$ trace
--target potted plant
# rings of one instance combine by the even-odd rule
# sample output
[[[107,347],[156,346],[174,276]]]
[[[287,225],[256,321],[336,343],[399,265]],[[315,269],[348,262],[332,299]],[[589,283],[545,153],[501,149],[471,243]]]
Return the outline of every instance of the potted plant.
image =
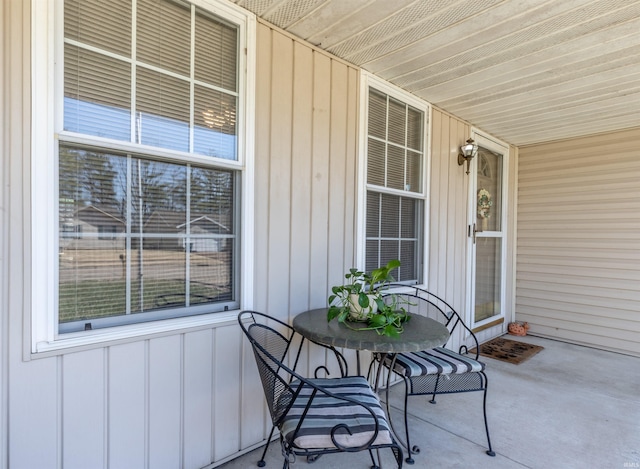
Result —
[[[351,328],[359,330],[374,330],[380,334],[391,336],[397,336],[403,331],[403,325],[409,318],[408,312],[398,304],[394,295],[386,295],[386,302],[383,298],[384,292],[394,280],[391,272],[401,265],[398,259],[389,261],[386,265],[373,270],[369,273],[352,268],[345,274],[346,284],[332,287],[332,292],[328,299],[329,306],[327,316],[328,321],[335,319]],[[356,328],[350,325],[349,322],[365,322],[367,326]]]

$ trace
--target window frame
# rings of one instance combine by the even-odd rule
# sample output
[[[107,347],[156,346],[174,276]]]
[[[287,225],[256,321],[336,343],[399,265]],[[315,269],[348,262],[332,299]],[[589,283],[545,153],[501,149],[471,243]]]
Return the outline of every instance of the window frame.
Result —
[[[240,184],[239,195],[240,229],[238,233],[239,264],[239,306],[237,310],[163,319],[87,331],[64,333],[58,333],[57,308],[58,202],[58,154],[60,143],[66,143],[89,147],[98,145],[104,148],[134,154],[143,154],[156,160],[211,165],[211,157],[63,131],[63,70],[62,66],[64,23],[62,2],[47,2],[42,5],[32,0],[31,20],[31,155],[26,185],[29,189],[31,202],[25,213],[28,226],[26,243],[30,246],[30,258],[25,258],[25,264],[30,266],[30,288],[25,293],[25,303],[30,314],[25,314],[25,343],[30,345],[25,355],[35,357],[61,353],[70,348],[97,346],[109,341],[135,340],[142,335],[159,334],[199,327],[210,327],[235,321],[239,309],[251,309],[253,300],[254,152],[255,109],[256,23],[255,15],[234,5],[214,0],[191,0],[192,4],[237,25],[239,29],[238,91],[239,95],[237,133],[238,160],[215,159],[216,168],[238,171]]]
[[[356,241],[356,262],[358,267],[362,269],[366,263],[366,248],[367,194],[369,190],[380,193],[423,200],[424,209],[421,226],[422,240],[420,248],[422,252],[422,265],[417,269],[422,278],[418,285],[428,285],[429,259],[429,234],[430,216],[429,203],[430,197],[431,137],[432,108],[430,104],[366,71],[362,71],[360,85],[359,142],[358,177],[358,209]],[[422,172],[422,191],[417,193],[367,184],[368,143],[369,93],[370,87],[423,112],[425,119],[423,130],[424,158]]]

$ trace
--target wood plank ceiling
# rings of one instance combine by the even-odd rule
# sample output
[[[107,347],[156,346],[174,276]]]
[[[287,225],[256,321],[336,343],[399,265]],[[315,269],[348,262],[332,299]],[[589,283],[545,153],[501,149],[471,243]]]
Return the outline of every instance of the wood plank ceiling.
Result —
[[[392,83],[514,145],[523,145],[640,126],[640,0],[232,0],[263,19]]]

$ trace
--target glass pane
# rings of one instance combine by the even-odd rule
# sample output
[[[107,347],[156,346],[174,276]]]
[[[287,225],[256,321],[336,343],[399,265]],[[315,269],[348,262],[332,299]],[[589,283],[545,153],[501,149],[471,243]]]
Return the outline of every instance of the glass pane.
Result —
[[[202,220],[200,227],[206,226],[205,232],[217,235],[228,236],[234,234],[234,214],[233,195],[235,190],[234,185],[233,172],[200,168],[193,168],[191,174],[191,223]]]
[[[401,221],[401,238],[418,238],[420,214],[423,206],[422,200],[406,198],[401,198],[401,209],[400,213]]]
[[[60,198],[60,233],[73,232],[72,226],[84,226],[84,232],[90,232],[95,231],[87,225],[95,227],[105,224],[107,219],[111,220],[114,225],[119,225],[117,232],[122,232],[126,223],[126,161],[124,157],[91,150],[76,149],[62,146],[59,154]],[[102,221],[94,220],[95,217],[104,218]]]
[[[78,230],[75,234],[67,233],[60,238],[59,271],[59,323],[113,316],[123,314],[126,308],[126,287],[125,238],[116,234],[108,239],[102,239],[97,236],[98,228],[87,221],[79,220]]]
[[[368,134],[383,140],[386,139],[386,95],[370,88],[369,93],[368,125]]]
[[[131,213],[133,233],[175,233],[179,226],[184,226],[186,219],[186,203],[187,175],[185,166],[151,161],[133,158],[132,163],[131,194],[132,196]]]
[[[477,194],[477,204],[476,211],[478,228],[483,231],[501,231],[501,213],[502,205],[501,201],[502,187],[502,168],[503,164],[502,155],[495,153],[483,148],[478,149]]]
[[[411,151],[407,151],[406,174],[406,185],[404,189],[411,192],[420,193],[422,192],[422,163],[423,155]]]
[[[131,141],[131,110],[131,84],[130,80],[131,64],[71,45],[65,43],[64,70],[64,129],[69,131],[126,141]]]
[[[367,194],[366,234],[367,237],[380,237],[380,204],[381,194],[369,192]]]
[[[236,119],[237,101],[236,97],[196,85],[194,89],[194,153],[232,160],[237,160],[237,134]]]
[[[76,149],[62,146],[60,150],[59,172],[60,176],[59,207],[59,322],[66,322],[122,314],[125,310],[126,265],[124,260],[126,253],[126,192],[121,184],[126,181],[126,165],[121,164],[126,160],[120,156],[92,151]]]
[[[367,174],[367,183],[384,186],[385,182],[385,149],[386,145],[382,142],[369,138],[368,141]]]
[[[137,143],[187,152],[189,151],[189,129],[190,103],[189,92],[190,86],[188,82],[138,66],[137,71],[136,104],[136,127]]]
[[[408,109],[407,130],[407,146],[412,149],[419,151],[423,151],[423,118],[422,120],[423,113],[413,108],[409,107]]]
[[[196,16],[195,29],[195,79],[232,91],[237,91],[237,80],[236,76],[237,64],[238,33],[237,28],[215,20],[198,12]]]
[[[192,304],[228,300],[232,298],[234,231],[234,214],[233,195],[235,191],[233,173],[228,171],[193,168],[191,175],[191,218],[188,227],[183,231],[187,236],[186,241],[190,255],[190,299]]]
[[[502,313],[501,312],[501,238],[494,238],[481,237],[476,239],[476,267],[475,302],[475,323]]]
[[[381,196],[382,200],[381,219],[381,225],[380,230],[382,238],[398,238],[400,235],[400,198],[401,197],[383,194]]]
[[[154,309],[170,307],[186,307],[186,259],[184,249],[183,240],[174,237],[168,238],[143,238],[141,247],[140,238],[132,238],[131,245],[131,312],[137,313]]]
[[[399,145],[405,146],[406,142],[406,105],[403,103],[392,98],[389,98],[388,134],[388,139],[389,141]]]
[[[137,34],[136,38],[137,50],[137,60],[167,70],[186,76],[190,76],[191,20],[190,8],[174,2],[154,0],[137,0]]]
[[[400,243],[400,255],[399,260],[401,261],[401,265],[396,276],[396,280],[401,281],[409,281],[418,279],[418,264],[416,259],[417,247],[417,241],[403,240]]]
[[[368,192],[367,197],[366,270],[371,270],[385,264],[390,260],[399,259],[402,264],[397,274],[397,280],[408,281],[418,281],[421,262],[421,253],[419,245],[421,213],[424,205],[422,200],[405,198],[391,195]]]
[[[365,261],[365,271],[370,272],[380,266],[382,265],[379,261],[379,240],[367,240],[366,246]]]
[[[229,238],[191,238],[189,244],[191,250],[189,255],[190,275],[190,298],[191,304],[199,304],[220,301],[232,300],[232,276],[233,240]]]
[[[382,239],[380,243],[380,255],[379,266],[386,265],[389,261],[400,258],[400,254],[399,249],[400,242],[397,240],[386,240]]]
[[[387,171],[387,176],[386,187],[401,190],[405,190],[405,183],[404,179],[405,173],[405,149],[392,145],[387,145],[388,156]]]
[[[131,19],[132,9],[130,0],[110,0],[107,8],[103,0],[65,0],[64,7],[64,37],[127,57],[131,57]]]

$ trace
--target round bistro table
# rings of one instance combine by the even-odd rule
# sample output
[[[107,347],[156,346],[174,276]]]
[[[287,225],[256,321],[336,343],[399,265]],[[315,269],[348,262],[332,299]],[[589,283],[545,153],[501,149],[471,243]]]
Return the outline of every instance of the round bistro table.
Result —
[[[299,334],[312,341],[324,345],[372,352],[389,353],[412,352],[431,349],[445,344],[449,337],[449,332],[444,325],[432,319],[413,314],[403,326],[405,330],[397,337],[390,337],[378,334],[375,330],[355,330],[344,325],[335,320],[327,322],[327,307],[303,312],[297,315],[293,321],[293,327]],[[366,327],[363,323],[351,323],[353,328]]]
[[[351,323],[353,327],[348,327],[335,320],[327,322],[327,307],[303,312],[294,317],[293,324],[294,330],[310,341],[323,345],[333,350],[337,354],[342,355],[335,348],[344,348],[356,350],[357,364],[357,374],[361,375],[359,351],[368,351],[377,354],[379,363],[374,382],[374,390],[378,392],[382,366],[387,356],[391,358],[390,368],[393,369],[396,355],[403,352],[414,352],[431,349],[445,344],[450,336],[448,329],[442,324],[432,319],[413,314],[403,326],[403,331],[397,338],[378,334],[375,330],[357,330],[358,327],[366,327],[365,323]],[[394,428],[390,413],[389,390],[390,380],[392,373],[388,373],[386,387],[386,400],[387,416],[393,433],[398,441],[407,449],[407,444],[398,435]]]

